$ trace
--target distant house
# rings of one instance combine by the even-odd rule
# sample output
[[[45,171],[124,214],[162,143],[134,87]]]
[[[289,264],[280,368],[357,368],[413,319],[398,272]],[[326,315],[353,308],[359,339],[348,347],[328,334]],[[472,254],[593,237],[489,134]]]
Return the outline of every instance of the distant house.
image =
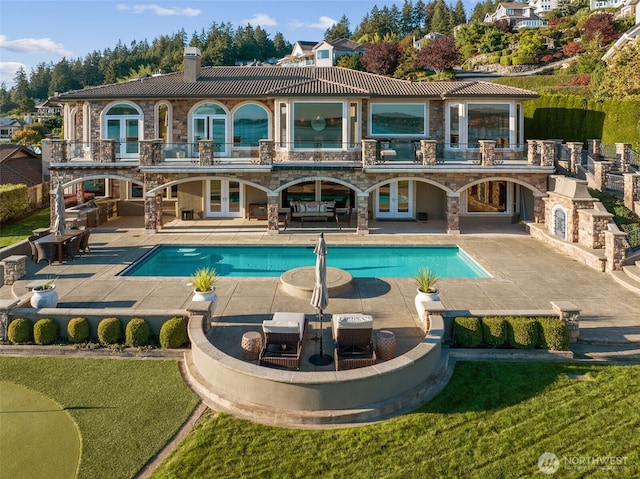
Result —
[[[514,30],[522,28],[536,28],[546,26],[547,22],[543,20],[536,14],[533,6],[525,3],[511,2],[499,3],[495,12],[485,15],[484,22],[489,23],[495,23],[501,21],[506,21],[509,27]]]
[[[36,110],[35,121],[42,121],[48,118],[56,116],[61,116],[62,106],[60,103],[53,102],[49,100],[44,101],[36,104]]]
[[[0,118],[0,142],[10,142],[14,134],[19,130],[23,128],[26,123],[20,120],[12,118]]]
[[[43,183],[43,166],[41,156],[24,146],[16,145],[0,145],[0,184],[25,184],[30,187]]]
[[[605,61],[613,57],[617,51],[623,48],[628,43],[636,40],[640,35],[640,10],[639,6],[640,0],[626,0],[624,5],[620,11],[620,16],[635,15],[635,25],[624,33],[609,49],[601,59]]]
[[[315,42],[307,42],[299,41],[295,43],[291,54],[279,61],[278,65],[285,67],[324,66],[335,66],[336,62],[340,57],[353,54],[353,53],[364,54],[364,49],[362,45],[349,39],[336,39],[338,40]]]
[[[446,36],[444,34],[436,32],[429,32],[423,37],[419,39],[413,39],[413,46],[414,48],[419,50],[420,49],[429,42],[437,38]]]
[[[558,0],[529,0],[528,4],[534,8],[534,12],[539,15],[556,9],[558,8]]]
[[[621,7],[625,4],[626,0],[590,0],[590,10],[594,10],[606,8],[617,8]]]

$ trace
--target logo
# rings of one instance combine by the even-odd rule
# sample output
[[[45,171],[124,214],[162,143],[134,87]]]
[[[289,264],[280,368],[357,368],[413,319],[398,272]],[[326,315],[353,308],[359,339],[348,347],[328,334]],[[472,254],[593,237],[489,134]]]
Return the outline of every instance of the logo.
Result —
[[[548,475],[554,474],[558,470],[560,465],[560,460],[554,453],[546,452],[539,457],[538,462],[538,467],[541,472]]]

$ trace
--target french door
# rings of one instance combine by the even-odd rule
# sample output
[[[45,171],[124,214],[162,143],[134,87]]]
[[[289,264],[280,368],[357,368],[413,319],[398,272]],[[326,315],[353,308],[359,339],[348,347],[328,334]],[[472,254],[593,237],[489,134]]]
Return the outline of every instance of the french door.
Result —
[[[399,180],[380,186],[376,191],[376,218],[385,219],[402,219],[413,218],[414,212],[413,206],[414,202],[413,195],[413,181],[405,180]]]
[[[211,115],[204,117],[194,117],[194,144],[199,140],[213,140],[213,151],[215,156],[227,156],[228,152],[227,141],[227,119],[225,115]]]
[[[208,200],[207,204],[206,213],[208,217],[242,217],[243,192],[243,188],[241,183],[237,181],[212,179],[207,182],[207,196]]]
[[[139,122],[138,118],[110,116],[107,120],[107,138],[115,141],[115,148],[116,156],[120,158],[127,158],[138,157],[139,149]]]

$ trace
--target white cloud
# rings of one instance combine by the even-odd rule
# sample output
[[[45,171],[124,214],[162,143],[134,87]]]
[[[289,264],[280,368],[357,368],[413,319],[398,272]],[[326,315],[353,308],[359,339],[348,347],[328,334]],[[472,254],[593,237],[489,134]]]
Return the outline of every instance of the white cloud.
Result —
[[[242,25],[250,24],[253,26],[270,27],[274,27],[278,25],[278,22],[273,18],[266,14],[258,13],[249,18],[241,20]]]
[[[322,30],[326,30],[334,25],[338,23],[338,21],[329,17],[325,16],[321,16],[316,22],[309,23],[298,20],[294,20],[289,23],[290,27],[298,29],[305,28],[309,28]]]
[[[155,13],[158,16],[187,16],[191,17],[198,16],[203,12],[201,10],[192,8],[183,8],[175,7],[165,8],[155,4],[143,5],[138,4],[131,6],[124,4],[118,4],[116,8],[123,11],[128,11],[137,14],[142,14],[148,11]]]
[[[70,51],[65,49],[63,45],[60,43],[55,42],[49,38],[25,38],[13,40],[8,40],[6,35],[0,35],[0,48],[4,48],[10,51],[29,54],[39,54],[46,53],[56,55],[62,57],[72,57],[73,53]]]
[[[0,62],[0,83],[5,83],[7,88],[11,88],[14,83],[14,78],[16,73],[21,66],[27,75],[28,76],[30,72],[30,68],[26,65],[19,62]]]

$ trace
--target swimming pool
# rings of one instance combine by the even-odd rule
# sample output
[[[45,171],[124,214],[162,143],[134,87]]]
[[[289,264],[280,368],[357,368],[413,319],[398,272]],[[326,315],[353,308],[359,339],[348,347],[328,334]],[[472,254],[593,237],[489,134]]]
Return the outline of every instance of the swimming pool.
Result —
[[[214,267],[220,276],[235,277],[277,277],[294,268],[315,265],[314,246],[289,246],[167,245],[158,245],[119,274],[123,276],[154,277],[189,277],[198,267]],[[489,277],[488,273],[469,256],[457,246],[328,246],[327,266],[347,270],[354,278],[373,277],[397,278],[399,277],[414,277],[419,267],[430,267],[442,278],[470,278]]]

